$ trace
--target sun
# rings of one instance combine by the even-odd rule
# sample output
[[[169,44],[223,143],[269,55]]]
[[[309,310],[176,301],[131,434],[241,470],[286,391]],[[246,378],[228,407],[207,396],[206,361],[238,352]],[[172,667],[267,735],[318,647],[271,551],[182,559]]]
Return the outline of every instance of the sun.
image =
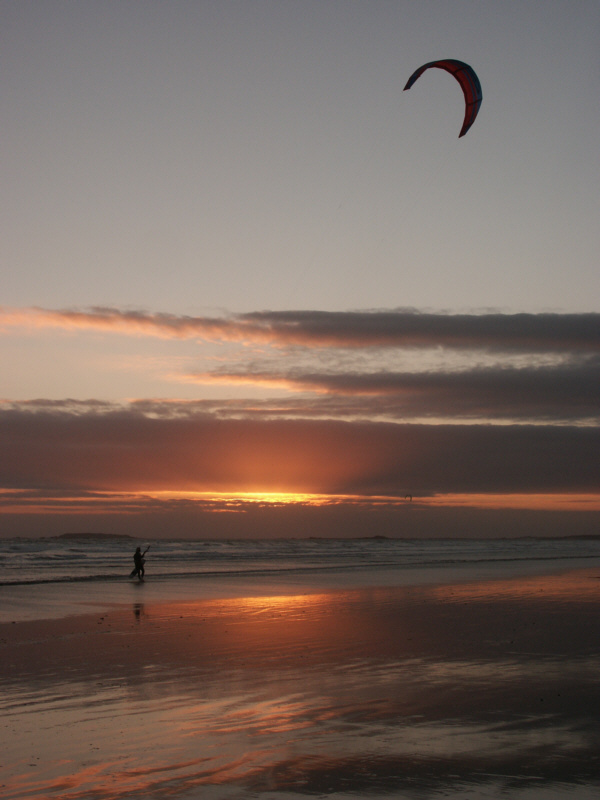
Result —
[[[149,493],[154,498],[164,500],[189,500],[209,504],[223,504],[231,507],[252,505],[261,506],[276,506],[300,504],[305,505],[322,505],[332,501],[330,496],[310,493],[275,491],[238,491],[224,492],[163,490]]]
[[[301,503],[319,504],[320,495],[305,493],[283,492],[266,492],[255,491],[251,492],[237,492],[232,495],[242,500],[251,503],[282,505]]]

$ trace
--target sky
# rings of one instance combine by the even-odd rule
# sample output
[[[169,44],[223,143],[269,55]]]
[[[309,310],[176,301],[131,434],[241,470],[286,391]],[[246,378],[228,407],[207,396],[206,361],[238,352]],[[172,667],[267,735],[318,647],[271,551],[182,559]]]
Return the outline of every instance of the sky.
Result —
[[[246,2],[0,1],[1,218],[0,223],[0,536],[42,536],[82,530],[150,536],[444,536],[565,535],[598,533],[600,518],[600,271],[599,180],[600,4],[586,0],[524,0],[257,0]],[[417,67],[442,57],[460,59],[476,69],[484,99],[474,126],[459,139],[465,104],[459,84],[444,70],[427,70],[407,93],[402,88]]]

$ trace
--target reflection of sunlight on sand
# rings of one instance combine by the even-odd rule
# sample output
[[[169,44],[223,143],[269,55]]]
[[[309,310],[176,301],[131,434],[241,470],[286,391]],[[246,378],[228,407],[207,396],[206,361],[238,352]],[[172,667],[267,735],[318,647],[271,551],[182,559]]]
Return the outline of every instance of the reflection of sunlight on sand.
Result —
[[[220,767],[214,765],[209,769],[200,768],[210,759],[200,758],[188,761],[154,766],[128,767],[127,762],[120,760],[105,762],[74,771],[66,778],[60,777],[46,781],[36,781],[25,775],[19,776],[10,787],[11,794],[7,798],[30,798],[34,796],[62,798],[101,798],[105,800],[133,797],[181,796],[180,792],[199,786],[229,784],[245,774],[249,757],[242,757],[236,762],[230,762]]]
[[[403,758],[422,760],[475,759],[475,763],[544,749],[557,758],[586,746],[582,735],[564,725],[545,726],[543,717],[532,719],[523,714],[512,726],[503,721],[427,720],[421,715],[404,715],[398,687],[411,694],[420,686],[445,683],[445,691],[464,682],[497,680],[493,664],[482,671],[481,664],[406,664],[388,665],[380,674],[378,702],[366,702],[360,695],[372,678],[367,662],[361,662],[356,668],[306,676],[300,693],[269,696],[277,686],[239,692],[235,679],[229,687],[234,693],[193,703],[190,695],[158,696],[151,705],[133,702],[115,691],[88,693],[88,686],[75,687],[81,709],[89,709],[85,719],[65,719],[64,703],[49,698],[38,734],[45,736],[59,724],[62,736],[54,744],[54,768],[49,763],[40,774],[22,771],[8,785],[9,797],[84,797],[120,798],[132,795],[159,797],[163,791],[178,797],[196,787],[224,785],[247,781],[274,791],[305,781],[324,768],[348,783],[363,758],[364,744],[369,741],[372,780],[376,780],[378,771],[395,759],[400,770]],[[536,680],[535,674],[510,675],[510,679]],[[112,713],[105,712],[106,693],[111,697]],[[97,702],[105,709],[98,717],[93,710]],[[72,759],[66,762],[58,753],[70,752]],[[125,701],[120,709],[114,703]]]
[[[22,771],[8,785],[7,797],[108,798],[176,796],[180,797],[198,787],[244,784],[272,792],[322,780],[325,772],[330,782],[346,784],[367,776],[372,786],[389,779],[390,768],[397,774],[417,763],[426,772],[429,764],[457,763],[454,769],[494,770],[494,763],[513,758],[520,764],[528,752],[548,752],[554,760],[586,748],[585,736],[566,725],[549,725],[541,714],[535,719],[521,713],[509,724],[504,720],[426,719],[422,714],[406,715],[398,694],[381,694],[374,705],[359,696],[371,678],[367,664],[362,662],[345,681],[346,670],[313,676],[297,694],[264,697],[277,687],[238,692],[222,697],[189,703],[192,697],[181,695],[174,701],[156,698],[152,710],[133,704],[104,716],[101,728],[93,714],[66,733],[61,709],[56,705],[46,711],[42,733],[46,735],[60,723],[60,748],[70,748],[71,762],[58,757],[39,774]],[[497,679],[493,664],[480,673],[481,664],[450,665],[411,664],[407,674],[402,663],[388,669],[389,690],[403,686],[407,694],[432,681],[445,683],[444,692],[475,677],[481,682]],[[518,677],[531,681],[543,676],[525,672]],[[101,702],[101,692],[87,699]],[[86,687],[79,690],[82,705]],[[365,774],[365,757],[370,769]]]
[[[306,594],[301,595],[255,596],[249,596],[237,598],[228,598],[208,601],[168,604],[169,616],[179,616],[184,613],[190,615],[200,613],[204,616],[213,614],[240,614],[265,615],[271,613],[287,614],[295,617],[311,609],[315,610],[331,604],[331,596],[324,593]]]
[[[596,569],[579,570],[558,575],[540,576],[525,578],[485,581],[433,587],[431,591],[432,596],[451,602],[461,602],[478,599],[535,599],[539,601],[566,601],[576,597],[579,602],[596,603],[600,601],[600,571]]]
[[[4,683],[0,706],[7,740],[3,755],[6,800],[116,800],[134,797],[197,800],[281,800],[300,795],[384,798],[455,796],[479,800],[501,796],[521,800],[590,799],[596,787],[598,727],[594,716],[599,665],[593,626],[587,633],[576,626],[596,613],[600,584],[593,571],[558,576],[421,587],[237,598],[159,605],[135,603],[125,610],[80,622],[48,623],[17,640],[20,628],[15,626],[14,661],[29,643],[32,654],[45,653],[39,664],[26,662]],[[556,617],[538,606],[549,598],[572,610],[559,630],[577,629],[572,648],[563,649],[554,626]],[[530,627],[546,625],[545,652],[529,653]],[[522,627],[511,644],[513,623]],[[541,787],[538,798],[531,786],[537,781]]]
[[[240,612],[246,613],[251,612],[262,613],[273,611],[291,613],[295,615],[300,611],[324,606],[331,603],[331,595],[324,593],[307,594],[300,595],[289,595],[246,597],[231,599],[226,599],[219,602],[221,608],[235,613]]]
[[[264,736],[301,730],[312,724],[308,716],[308,708],[303,698],[303,694],[273,698],[258,698],[250,700],[241,696],[226,703],[203,703],[187,710],[180,731],[184,735],[197,736],[199,731],[204,738],[208,735],[221,736],[225,734],[242,733],[252,736]]]
[[[90,797],[114,798],[130,796],[131,791],[147,797],[175,782],[178,787],[231,782],[250,767],[256,768],[256,753],[245,754],[245,748],[229,747],[218,727],[201,734],[201,743],[194,739],[188,753],[182,745],[185,726],[180,723],[189,717],[189,696],[157,696],[135,701],[126,691],[110,692],[100,691],[91,692],[87,684],[63,686],[64,694],[38,699],[35,731],[27,718],[25,732],[18,729],[19,720],[15,721],[14,735],[22,741],[23,732],[30,740],[29,751],[44,753],[44,763],[30,763],[33,756],[26,763],[8,748],[3,754],[3,762],[12,778],[3,783],[8,793],[2,797],[27,798],[34,796],[69,798]],[[237,708],[240,698],[204,703],[202,719],[215,721],[232,704]],[[221,734],[218,746],[208,736]],[[199,747],[204,754],[198,758]],[[59,737],[51,734],[59,730]],[[63,758],[66,751],[71,758]],[[27,768],[36,766],[35,772]]]

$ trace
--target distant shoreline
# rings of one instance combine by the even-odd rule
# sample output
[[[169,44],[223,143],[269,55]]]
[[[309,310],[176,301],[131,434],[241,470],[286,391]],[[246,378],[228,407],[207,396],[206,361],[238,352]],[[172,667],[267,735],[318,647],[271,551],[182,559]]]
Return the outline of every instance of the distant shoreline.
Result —
[[[251,537],[146,537],[146,538],[127,534],[83,532],[70,532],[62,534],[29,536],[14,536],[0,537],[0,541],[8,542],[13,541],[42,541],[60,540],[85,541],[95,539],[118,541],[133,541],[172,542],[176,541],[187,542],[247,542],[284,540],[295,541],[371,541],[375,540],[384,541],[416,541],[420,542],[443,541],[516,541],[533,539],[543,541],[580,540],[600,540],[600,534],[577,534],[551,535],[483,536],[394,536],[384,535],[362,536],[289,536],[257,538]]]
[[[130,535],[124,534],[101,533],[85,532],[78,533],[66,533],[49,537],[40,537],[43,538],[66,540],[81,540],[98,539],[121,540],[128,540],[135,541],[137,538]]]

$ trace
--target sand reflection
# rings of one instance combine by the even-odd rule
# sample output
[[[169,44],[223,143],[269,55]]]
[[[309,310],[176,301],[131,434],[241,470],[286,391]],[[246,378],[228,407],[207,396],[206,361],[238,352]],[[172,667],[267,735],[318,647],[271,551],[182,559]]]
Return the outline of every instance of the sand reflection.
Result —
[[[600,796],[599,648],[598,580],[582,573],[554,580],[492,582],[467,586],[377,589],[154,606],[146,605],[99,615],[3,627],[2,695],[1,708],[5,736],[3,798],[115,799],[128,797],[201,798],[288,797],[313,794],[361,797],[434,797],[455,792],[475,799],[501,796],[527,798]],[[539,602],[540,586],[553,603]]]

